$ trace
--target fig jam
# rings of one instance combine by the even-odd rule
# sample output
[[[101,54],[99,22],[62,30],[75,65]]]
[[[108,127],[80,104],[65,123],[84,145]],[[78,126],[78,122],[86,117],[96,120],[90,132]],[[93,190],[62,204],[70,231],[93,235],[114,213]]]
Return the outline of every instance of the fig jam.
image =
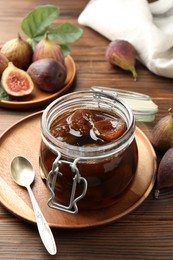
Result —
[[[56,119],[50,126],[50,132],[53,136],[61,141],[72,145],[79,146],[92,146],[103,145],[121,136],[127,129],[125,121],[120,118],[111,115],[100,111],[85,109],[81,109],[76,111],[69,114],[65,115],[61,118]]]
[[[136,142],[134,136],[134,122],[129,128],[129,122],[118,110],[108,109],[97,105],[98,101],[96,98],[96,107],[90,104],[84,107],[80,105],[76,107],[67,106],[67,109],[62,109],[62,106],[55,113],[51,106],[44,112],[42,121],[43,135],[43,139],[40,150],[40,167],[41,175],[47,177],[57,156],[56,149],[60,151],[62,162],[59,166],[59,174],[56,181],[55,189],[54,189],[56,201],[68,207],[71,196],[73,181],[75,174],[72,168],[62,161],[68,161],[73,162],[77,157],[78,160],[76,165],[81,176],[85,178],[88,185],[86,194],[78,203],[79,209],[96,209],[109,206],[116,202],[121,194],[127,190],[135,175],[138,159],[138,154]],[[78,183],[76,190],[75,197],[77,197],[83,192],[83,183]],[[43,119],[46,114],[46,121]],[[62,103],[65,108],[66,103]],[[73,103],[73,98],[70,97]],[[46,132],[45,129],[45,122],[46,124]],[[118,108],[120,106],[118,102]]]

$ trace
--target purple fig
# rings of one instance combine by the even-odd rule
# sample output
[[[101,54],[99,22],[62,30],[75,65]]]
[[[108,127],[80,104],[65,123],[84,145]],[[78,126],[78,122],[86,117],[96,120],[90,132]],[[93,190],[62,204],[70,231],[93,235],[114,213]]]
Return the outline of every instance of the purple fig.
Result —
[[[151,133],[150,140],[154,147],[156,151],[163,154],[164,153],[171,147],[173,147],[173,111],[171,107],[168,111],[169,113],[169,114],[160,119],[153,129]]]
[[[114,40],[116,41],[112,41],[108,46],[106,50],[106,57],[108,61],[112,64],[117,66],[123,69],[124,70],[131,71],[135,80],[137,80],[137,73],[135,68],[136,56],[136,51],[134,47],[130,42],[123,40]]]
[[[60,46],[54,41],[49,39],[48,37],[48,33],[46,33],[44,37],[37,45],[34,51],[33,57],[33,61],[34,61],[46,58],[50,58],[54,59],[59,62],[65,65],[65,61],[63,52],[62,51]]]
[[[173,187],[173,147],[172,147],[168,149],[162,158],[159,165],[157,175],[157,187],[155,191],[155,197],[158,198],[160,191],[160,189],[171,187]]]
[[[21,36],[18,33],[18,37],[14,39],[12,39],[8,41],[2,46],[1,51],[6,57],[10,62],[11,62],[17,67],[21,69],[27,69],[30,64],[32,59],[33,51],[31,46],[27,41],[23,40]]]
[[[31,77],[34,83],[41,89],[48,92],[54,92],[60,90],[64,85],[67,73],[65,67],[59,62],[53,59],[48,58],[46,59],[41,59],[34,62],[30,65],[27,71],[28,73]]]

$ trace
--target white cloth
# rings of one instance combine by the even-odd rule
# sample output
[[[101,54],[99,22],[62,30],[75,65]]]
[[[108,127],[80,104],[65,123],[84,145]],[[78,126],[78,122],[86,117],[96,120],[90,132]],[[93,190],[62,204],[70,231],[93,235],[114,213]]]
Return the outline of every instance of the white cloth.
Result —
[[[151,71],[156,74],[166,77],[173,78],[173,0],[159,0],[153,3],[148,4],[147,0],[91,0],[79,16],[78,21],[80,25],[88,26],[107,38],[112,41],[117,39],[126,40],[132,43],[136,49],[138,54],[137,58]]]

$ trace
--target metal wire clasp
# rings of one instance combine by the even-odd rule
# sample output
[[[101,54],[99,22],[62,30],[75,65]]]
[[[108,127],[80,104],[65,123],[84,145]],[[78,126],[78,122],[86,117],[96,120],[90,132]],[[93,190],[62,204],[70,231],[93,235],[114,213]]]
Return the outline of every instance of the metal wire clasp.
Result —
[[[87,190],[87,182],[85,178],[81,177],[77,165],[76,165],[80,158],[75,159],[73,162],[70,162],[65,160],[61,160],[61,154],[59,151],[57,157],[54,161],[52,165],[52,169],[49,173],[47,179],[47,185],[51,193],[51,195],[48,201],[48,206],[52,208],[67,212],[73,214],[74,214],[78,213],[78,209],[77,202],[82,199],[85,195]],[[75,174],[73,180],[73,182],[69,204],[68,206],[63,205],[58,203],[54,201],[55,197],[55,192],[54,192],[57,179],[58,175],[64,176],[63,175],[59,168],[61,164],[67,164]],[[83,192],[77,197],[75,197],[77,185],[83,182]]]

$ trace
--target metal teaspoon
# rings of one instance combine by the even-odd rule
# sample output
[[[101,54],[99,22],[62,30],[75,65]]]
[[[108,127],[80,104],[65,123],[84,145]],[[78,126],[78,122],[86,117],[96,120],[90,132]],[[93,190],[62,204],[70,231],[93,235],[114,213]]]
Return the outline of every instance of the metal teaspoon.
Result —
[[[34,211],[38,229],[41,238],[44,245],[47,250],[51,255],[55,255],[57,252],[57,250],[54,238],[50,228],[43,215],[41,211],[33,193],[30,186],[31,184],[34,180],[35,174],[33,168],[33,167],[29,161],[25,158],[21,156],[16,156],[11,163],[11,173],[12,177],[17,184],[21,186],[26,187],[29,193],[32,204]]]

